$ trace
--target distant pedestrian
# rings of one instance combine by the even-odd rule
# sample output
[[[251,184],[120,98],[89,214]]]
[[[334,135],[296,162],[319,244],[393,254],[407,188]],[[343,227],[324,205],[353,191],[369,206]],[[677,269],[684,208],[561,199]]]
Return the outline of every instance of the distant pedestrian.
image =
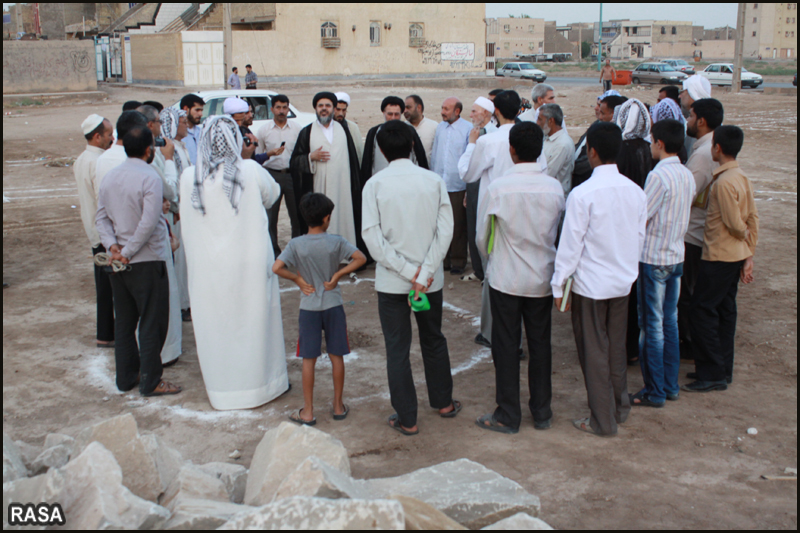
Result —
[[[604,91],[610,91],[612,87],[614,79],[616,78],[616,71],[612,65],[610,59],[606,59],[605,65],[601,68],[600,80],[603,85]]]
[[[683,387],[687,392],[705,392],[726,390],[733,380],[734,352],[737,315],[736,300],[739,282],[746,284],[753,283],[754,255],[758,241],[759,221],[752,184],[740,168],[736,158],[743,145],[744,134],[740,128],[733,126],[722,126],[714,130],[712,156],[721,166],[714,171],[715,182],[711,187],[705,229],[702,261],[692,304],[691,324],[696,368],[696,381]]]
[[[313,403],[316,362],[322,352],[322,333],[325,332],[325,344],[333,369],[334,397],[332,412],[334,420],[345,420],[350,410],[343,402],[343,390],[345,378],[344,357],[350,353],[345,314],[339,281],[366,264],[366,257],[356,246],[340,236],[326,233],[335,204],[321,193],[307,193],[300,202],[301,213],[309,228],[309,234],[292,239],[273,265],[272,271],[281,277],[296,283],[302,292],[299,316],[299,335],[297,355],[303,359],[302,372],[304,408],[291,416],[291,420],[302,425],[312,426],[316,424]],[[340,269],[341,264],[348,261],[348,265]],[[289,271],[287,266],[296,272]]]
[[[253,90],[257,89],[258,75],[253,70],[251,65],[247,63],[246,68],[245,85],[247,90]]]
[[[238,68],[233,66],[232,70],[232,74],[229,76],[227,84],[229,90],[241,90],[241,84],[240,79],[238,75]]]

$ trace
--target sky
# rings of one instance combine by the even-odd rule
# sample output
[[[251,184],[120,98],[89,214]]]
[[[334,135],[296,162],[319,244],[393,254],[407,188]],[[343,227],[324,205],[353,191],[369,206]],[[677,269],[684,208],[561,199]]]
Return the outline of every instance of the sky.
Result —
[[[712,28],[726,26],[736,27],[737,11],[737,3],[603,3],[603,20],[615,19],[648,20],[691,20],[694,24]],[[593,22],[599,19],[599,3],[486,3],[486,16],[490,18],[505,17],[512,15],[527,14],[534,18],[543,18],[549,21],[554,19],[560,25],[576,22]],[[4,8],[14,3],[3,3]]]
[[[645,20],[670,20],[691,21],[696,25],[712,28],[726,26],[736,27],[737,17],[737,3],[603,3],[603,20],[616,19]],[[599,3],[486,3],[486,14],[488,18],[506,17],[513,15],[525,14],[535,18],[543,18],[548,21],[556,20],[558,25],[564,25],[575,22],[594,22],[599,20]]]

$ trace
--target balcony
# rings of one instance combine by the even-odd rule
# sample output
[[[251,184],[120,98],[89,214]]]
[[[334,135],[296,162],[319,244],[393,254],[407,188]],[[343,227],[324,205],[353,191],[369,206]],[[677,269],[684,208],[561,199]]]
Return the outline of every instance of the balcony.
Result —
[[[424,46],[425,45],[425,41],[424,37],[410,37],[409,40],[409,47],[416,48],[420,48]]]
[[[322,37],[322,47],[329,49],[336,49],[340,47],[341,43],[340,38],[336,37]]]

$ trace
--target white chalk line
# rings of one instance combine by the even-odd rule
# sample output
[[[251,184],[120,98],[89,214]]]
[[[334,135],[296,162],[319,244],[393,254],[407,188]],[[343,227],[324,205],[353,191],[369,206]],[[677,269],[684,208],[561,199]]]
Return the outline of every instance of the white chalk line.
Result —
[[[10,197],[10,200],[14,201],[21,200],[26,200],[30,199],[33,200],[40,199],[63,198],[74,198],[80,196],[77,194],[70,195],[59,195],[37,196],[15,197]]]

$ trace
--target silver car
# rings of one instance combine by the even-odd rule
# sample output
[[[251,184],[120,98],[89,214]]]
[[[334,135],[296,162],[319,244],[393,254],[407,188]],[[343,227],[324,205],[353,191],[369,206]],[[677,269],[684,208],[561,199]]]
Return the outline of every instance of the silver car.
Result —
[[[512,62],[508,63],[505,63],[502,68],[496,70],[496,76],[519,78],[525,80],[533,80],[539,83],[544,82],[547,78],[546,73],[536,68],[533,64],[525,62]]]
[[[664,63],[657,63],[643,63],[638,66],[631,72],[632,82],[634,85],[643,83],[652,84],[670,84],[679,83],[688,78],[686,74],[678,71],[668,64]]]

